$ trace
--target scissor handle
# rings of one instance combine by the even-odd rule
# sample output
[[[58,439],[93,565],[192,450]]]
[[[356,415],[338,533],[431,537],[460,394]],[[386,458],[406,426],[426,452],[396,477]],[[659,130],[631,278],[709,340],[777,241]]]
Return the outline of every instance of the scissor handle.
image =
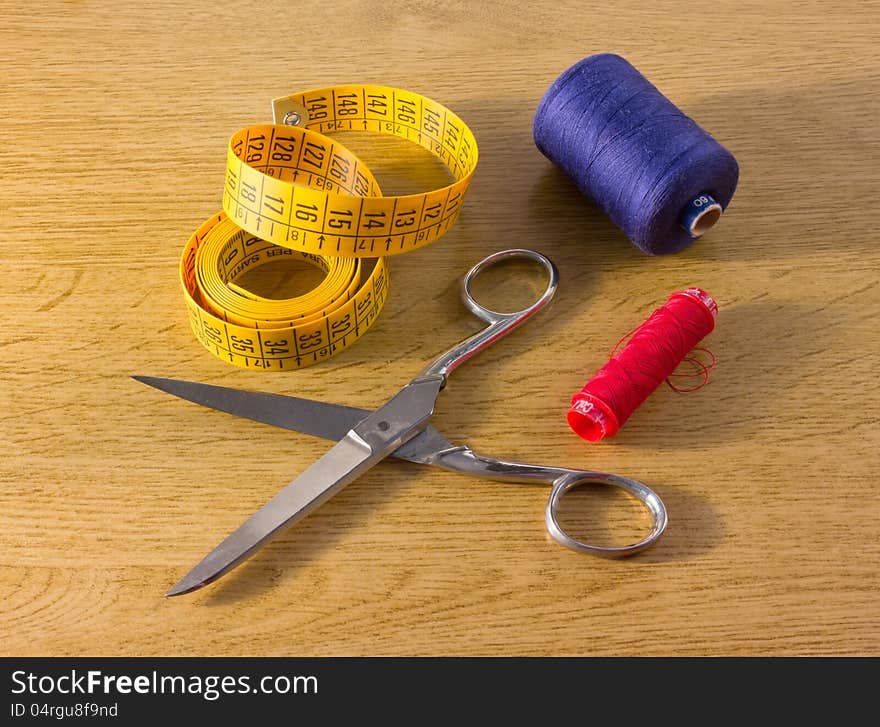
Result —
[[[652,545],[663,533],[667,524],[667,514],[665,506],[659,496],[652,490],[638,481],[608,473],[570,471],[555,479],[545,511],[545,522],[548,532],[557,542],[577,552],[612,557],[619,557],[632,555]],[[558,513],[563,496],[573,489],[586,484],[604,484],[621,488],[639,500],[652,517],[651,530],[644,538],[632,544],[621,546],[599,546],[588,544],[569,535],[558,522]]]
[[[647,486],[635,480],[613,474],[505,461],[479,455],[466,446],[457,446],[441,451],[426,463],[479,477],[508,482],[537,483],[552,483],[552,489],[545,512],[546,527],[551,536],[559,543],[581,553],[615,557],[632,555],[650,546],[663,534],[667,524],[667,511],[660,497]],[[587,484],[603,484],[621,488],[640,502],[650,515],[652,520],[650,532],[642,539],[630,545],[615,547],[607,547],[592,545],[572,537],[559,524],[558,515],[561,502],[565,495],[573,489]]]
[[[552,301],[558,288],[559,274],[555,265],[550,259],[538,252],[526,249],[510,249],[497,252],[486,257],[471,268],[462,279],[461,295],[464,304],[472,314],[489,324],[486,328],[447,351],[436,359],[421,372],[420,376],[442,376],[444,380],[455,368],[498,339],[522,324]],[[548,273],[548,284],[541,296],[530,305],[519,311],[504,313],[492,310],[480,304],[474,297],[471,291],[472,282],[479,274],[492,266],[512,258],[523,258],[539,263]]]

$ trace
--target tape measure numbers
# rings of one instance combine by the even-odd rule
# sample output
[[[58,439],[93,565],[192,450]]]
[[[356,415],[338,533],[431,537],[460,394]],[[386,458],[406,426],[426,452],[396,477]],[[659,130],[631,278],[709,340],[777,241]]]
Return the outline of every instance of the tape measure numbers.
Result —
[[[452,111],[418,94],[382,86],[334,86],[274,100],[276,124],[252,125],[234,134],[229,143],[222,213],[209,219],[190,237],[181,259],[180,272],[193,332],[210,352],[240,367],[284,371],[309,365],[336,354],[358,339],[377,318],[387,295],[388,275],[384,257],[413,250],[441,237],[456,221],[477,162],[477,144],[470,130]],[[401,137],[425,147],[445,164],[455,180],[448,186],[420,194],[386,197],[364,162],[326,133],[346,130],[376,132]],[[291,254],[298,255],[326,272],[326,278],[309,294],[286,300],[266,299],[235,284],[244,272]]]
[[[303,367],[328,358],[349,346],[363,334],[376,319],[387,297],[388,285],[387,263],[381,258],[370,260],[313,256],[272,245],[235,226],[223,212],[206,221],[189,239],[181,259],[180,274],[193,333],[205,348],[222,359],[240,367],[267,370],[289,370]],[[248,270],[278,260],[281,255],[299,255],[328,273],[321,284],[304,296],[283,300],[261,298],[236,285],[235,281]]]

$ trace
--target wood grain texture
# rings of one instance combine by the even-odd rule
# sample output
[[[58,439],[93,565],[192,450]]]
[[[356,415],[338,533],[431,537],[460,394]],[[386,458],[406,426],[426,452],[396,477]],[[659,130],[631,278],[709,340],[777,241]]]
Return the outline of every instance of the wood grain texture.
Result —
[[[99,1],[2,5],[0,106],[0,261],[3,273],[0,343],[0,621],[3,654],[877,654],[880,650],[878,502],[880,253],[872,205],[880,181],[878,3],[747,2],[714,8],[697,32],[687,3],[267,3],[258,11],[225,0],[189,8],[163,0],[128,5]],[[480,144],[481,160],[459,224],[440,242],[391,262],[391,298],[373,331],[342,356],[302,372],[274,375],[237,370],[208,355],[191,336],[176,277],[178,254],[189,232],[218,208],[227,138],[236,128],[268,119],[271,97],[340,82],[375,82],[411,88],[447,104],[471,124]],[[375,407],[440,351],[476,327],[457,300],[457,279],[477,258],[511,244],[536,247],[555,259],[563,275],[554,309],[457,371],[440,401],[435,424],[449,436],[495,456],[618,472],[646,481],[664,497],[670,512],[669,532],[653,550],[624,562],[582,557],[548,542],[541,521],[547,489],[491,483],[397,462],[383,463],[234,574],[191,597],[164,600],[162,593],[226,533],[325,450],[325,443],[177,402],[129,379],[132,373],[164,375]],[[639,252],[540,155],[531,143],[531,116],[544,89],[570,63],[598,50],[621,53],[731,150],[741,163],[741,184],[727,215],[707,237],[680,255],[651,259]],[[566,428],[567,400],[604,361],[613,343],[677,288],[700,283],[721,303],[718,327],[709,342],[720,361],[709,387],[688,397],[658,390],[612,442],[588,446]],[[398,144],[389,154],[368,142],[358,147],[389,192],[418,189],[436,171]],[[591,498],[595,516],[617,534],[633,510],[613,498]]]

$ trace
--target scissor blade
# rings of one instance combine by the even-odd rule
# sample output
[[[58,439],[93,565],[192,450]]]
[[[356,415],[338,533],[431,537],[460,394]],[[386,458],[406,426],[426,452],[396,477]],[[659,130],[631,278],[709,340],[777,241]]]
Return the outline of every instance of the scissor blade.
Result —
[[[369,410],[285,395],[248,391],[190,381],[148,376],[132,376],[137,380],[165,392],[200,405],[251,420],[338,442],[355,426],[371,414]],[[395,458],[428,465],[439,453],[455,447],[433,427],[429,426],[425,430],[390,454]]]
[[[377,457],[371,448],[351,432],[276,495],[214,549],[180,581],[166,593],[167,596],[180,595],[197,589],[217,579],[242,562],[274,537],[318,507],[369,468],[374,461],[381,458],[381,454]]]
[[[369,415],[372,411],[335,404],[329,404],[302,398],[273,394],[248,391],[190,381],[148,376],[133,376],[136,380],[183,399],[211,408],[255,421],[335,441],[341,440],[347,432]]]
[[[368,469],[424,429],[432,413],[434,401],[442,383],[440,376],[418,380],[405,387],[382,407],[368,416],[318,460],[282,490],[221,543],[165,595],[171,596],[191,592],[217,579],[242,562],[264,545],[325,502]]]

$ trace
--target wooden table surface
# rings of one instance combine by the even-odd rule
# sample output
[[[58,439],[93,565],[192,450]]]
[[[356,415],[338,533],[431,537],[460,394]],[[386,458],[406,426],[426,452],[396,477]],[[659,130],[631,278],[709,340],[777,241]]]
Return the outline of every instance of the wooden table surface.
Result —
[[[880,650],[878,506],[880,250],[872,206],[880,183],[878,3],[745,2],[693,12],[689,3],[270,3],[260,12],[226,1],[193,6],[153,2],[3,3],[0,166],[2,434],[0,454],[0,619],[3,654],[343,655],[877,654]],[[480,145],[481,160],[460,221],[442,241],[392,261],[391,299],[371,333],[339,357],[300,372],[272,374],[239,370],[206,353],[190,332],[177,278],[178,255],[191,230],[219,208],[226,140],[237,128],[269,120],[269,99],[295,91],[343,82],[374,82],[414,89],[452,107],[472,126]],[[554,258],[562,273],[555,307],[457,372],[439,401],[435,424],[451,438],[495,456],[615,472],[643,480],[660,493],[669,508],[669,531],[653,550],[621,562],[576,555],[546,538],[542,517],[547,488],[498,484],[400,462],[384,462],[236,572],[194,595],[165,600],[163,592],[241,521],[326,449],[325,442],[184,404],[129,379],[132,374],[164,375],[376,408],[434,355],[477,328],[457,299],[457,279],[479,257],[508,246],[533,246]],[[559,72],[582,57],[602,50],[622,54],[735,154],[741,165],[740,187],[725,217],[709,235],[681,254],[653,259],[641,253],[536,150],[530,135],[536,102]],[[717,327],[708,341],[720,361],[707,388],[686,396],[659,389],[612,441],[588,445],[564,422],[568,399],[606,359],[613,344],[677,288],[703,285],[721,304]],[[442,179],[428,156],[406,144],[358,139],[352,145],[372,165],[387,192],[417,191]],[[627,499],[594,492],[578,497],[595,537],[620,538],[645,525]]]

